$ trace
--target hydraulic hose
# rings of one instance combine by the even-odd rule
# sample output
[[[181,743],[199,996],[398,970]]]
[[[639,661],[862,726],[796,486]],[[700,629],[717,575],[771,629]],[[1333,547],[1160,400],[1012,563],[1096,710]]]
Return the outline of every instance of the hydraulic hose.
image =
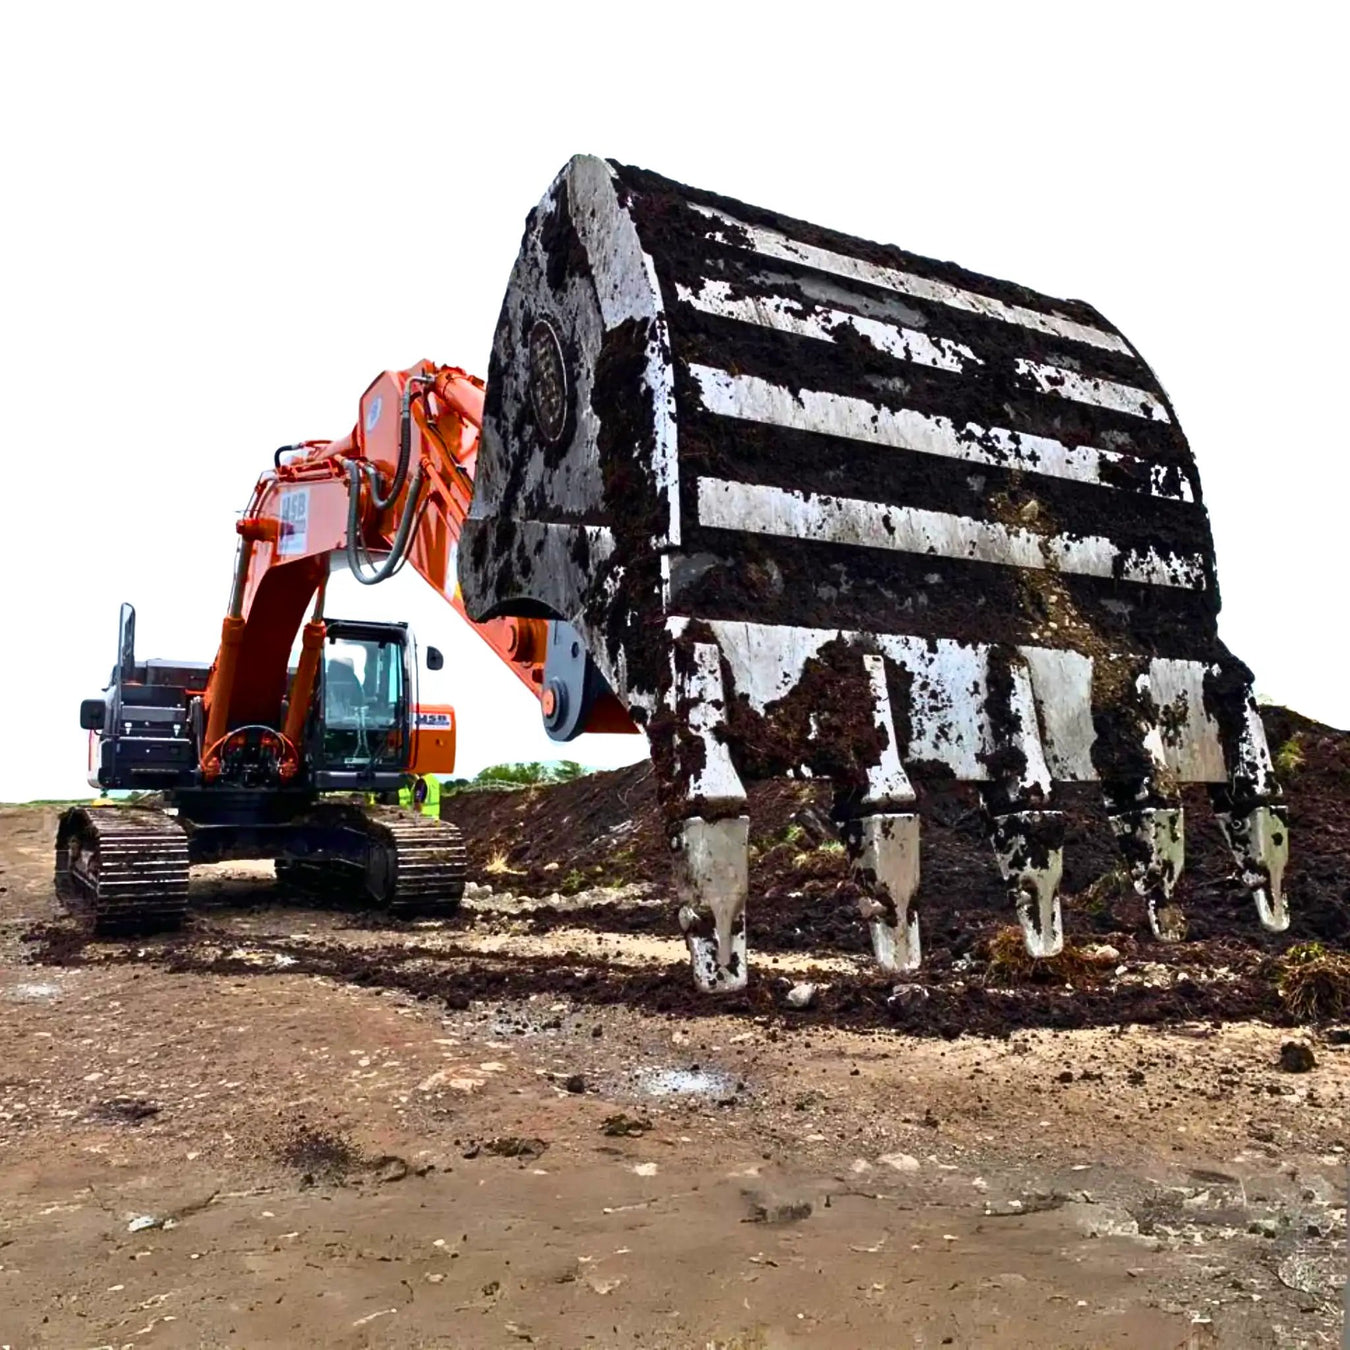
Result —
[[[377,511],[384,511],[397,499],[406,479],[411,452],[412,428],[411,404],[413,377],[409,377],[402,392],[400,403],[399,455],[393,480],[386,495],[381,493],[378,470],[371,473],[371,496],[373,505]]]
[[[363,558],[360,537],[360,500],[364,465],[359,461],[349,460],[349,502],[346,553],[349,569],[358,582],[364,585],[374,585],[391,577],[401,566],[405,558],[415,519],[419,516],[423,472],[420,463],[414,472],[408,486],[407,498],[392,543],[389,555],[372,574],[365,571],[370,561]],[[378,498],[372,483],[372,499],[378,507]]]

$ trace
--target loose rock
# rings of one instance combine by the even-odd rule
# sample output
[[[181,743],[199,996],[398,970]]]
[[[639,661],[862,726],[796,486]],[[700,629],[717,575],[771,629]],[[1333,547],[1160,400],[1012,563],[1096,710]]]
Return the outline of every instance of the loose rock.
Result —
[[[1279,1066],[1284,1072],[1297,1073],[1308,1072],[1316,1066],[1316,1060],[1310,1047],[1303,1043],[1290,1041],[1283,1045],[1280,1053]]]

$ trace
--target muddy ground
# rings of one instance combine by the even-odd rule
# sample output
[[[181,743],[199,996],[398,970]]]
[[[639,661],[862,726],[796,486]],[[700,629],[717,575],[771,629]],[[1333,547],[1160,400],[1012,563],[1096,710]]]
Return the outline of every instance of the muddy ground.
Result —
[[[472,826],[475,892],[456,920],[419,925],[279,904],[268,864],[198,870],[187,932],[133,943],[95,943],[57,912],[50,885],[51,809],[0,809],[0,1346],[443,1346],[448,1347],[1294,1346],[1340,1344],[1350,1127],[1350,1037],[1337,1020],[1301,1024],[1278,993],[1281,952],[1318,934],[1329,952],[1345,950],[1347,757],[1337,734],[1296,722],[1302,763],[1293,774],[1295,931],[1265,938],[1233,889],[1200,806],[1191,812],[1189,904],[1196,940],[1163,952],[1137,938],[1138,916],[1118,889],[1088,886],[1103,843],[1086,803],[1075,818],[1067,919],[1075,945],[1098,954],[1052,983],[1025,983],[987,959],[1006,912],[976,827],[957,798],[926,801],[925,977],[899,991],[867,970],[860,934],[829,903],[839,863],[824,816],[797,784],[758,792],[750,993],[720,1004],[691,999],[671,914],[655,805],[640,768],[547,792],[452,799],[446,811]],[[785,992],[801,981],[820,986],[813,1008],[790,1011]]]

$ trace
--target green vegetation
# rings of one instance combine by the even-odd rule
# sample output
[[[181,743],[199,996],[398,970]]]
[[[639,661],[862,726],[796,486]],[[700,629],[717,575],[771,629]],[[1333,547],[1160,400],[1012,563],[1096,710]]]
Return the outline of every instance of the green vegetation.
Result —
[[[761,853],[766,853],[780,847],[787,846],[795,852],[810,847],[806,832],[802,825],[794,821],[789,823],[777,835],[760,837],[751,842],[752,850]]]
[[[821,877],[830,876],[837,872],[840,859],[845,852],[845,845],[840,841],[832,840],[825,842],[814,848],[800,852],[792,859],[792,865],[806,874]]]
[[[555,761],[512,762],[488,766],[472,778],[442,779],[442,796],[447,797],[462,792],[484,789],[511,789],[547,786],[572,781],[595,771],[574,760]]]
[[[1077,896],[1077,904],[1087,915],[1098,916],[1109,914],[1114,904],[1132,897],[1136,894],[1132,879],[1124,867],[1116,867],[1100,875]]]
[[[1303,748],[1303,733],[1299,732],[1293,735],[1280,746],[1274,756],[1274,763],[1277,774],[1283,778],[1290,778],[1303,766],[1305,759]]]
[[[475,785],[536,786],[572,781],[592,771],[573,759],[563,761],[507,763],[490,766],[480,771],[471,782]]]

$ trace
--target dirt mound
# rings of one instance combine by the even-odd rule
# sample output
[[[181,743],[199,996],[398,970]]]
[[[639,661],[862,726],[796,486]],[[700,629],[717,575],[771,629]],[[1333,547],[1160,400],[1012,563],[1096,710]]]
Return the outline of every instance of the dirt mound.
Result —
[[[1290,808],[1293,846],[1288,881],[1293,918],[1288,934],[1271,936],[1259,929],[1250,899],[1235,880],[1233,864],[1203,788],[1186,789],[1186,869],[1177,891],[1195,940],[1232,939],[1272,949],[1311,939],[1350,947],[1350,735],[1273,706],[1263,712],[1271,745],[1278,754]],[[473,879],[524,895],[574,894],[594,886],[644,882],[663,890],[671,884],[671,858],[649,762],[552,786],[513,792],[464,792],[445,800],[442,814],[464,830]],[[749,788],[751,831],[750,918],[757,946],[783,951],[828,946],[861,951],[866,933],[837,894],[847,863],[829,819],[829,790],[811,782],[770,779]],[[983,831],[974,788],[950,783],[918,783],[923,820],[923,877],[919,896],[928,960],[940,962],[961,956],[1012,915]],[[1095,784],[1058,787],[1057,803],[1068,814],[1064,890],[1067,927],[1078,936],[1138,933],[1144,926],[1143,908],[1125,880]],[[612,914],[618,926],[652,927],[652,914]],[[675,933],[673,913],[663,929]]]

